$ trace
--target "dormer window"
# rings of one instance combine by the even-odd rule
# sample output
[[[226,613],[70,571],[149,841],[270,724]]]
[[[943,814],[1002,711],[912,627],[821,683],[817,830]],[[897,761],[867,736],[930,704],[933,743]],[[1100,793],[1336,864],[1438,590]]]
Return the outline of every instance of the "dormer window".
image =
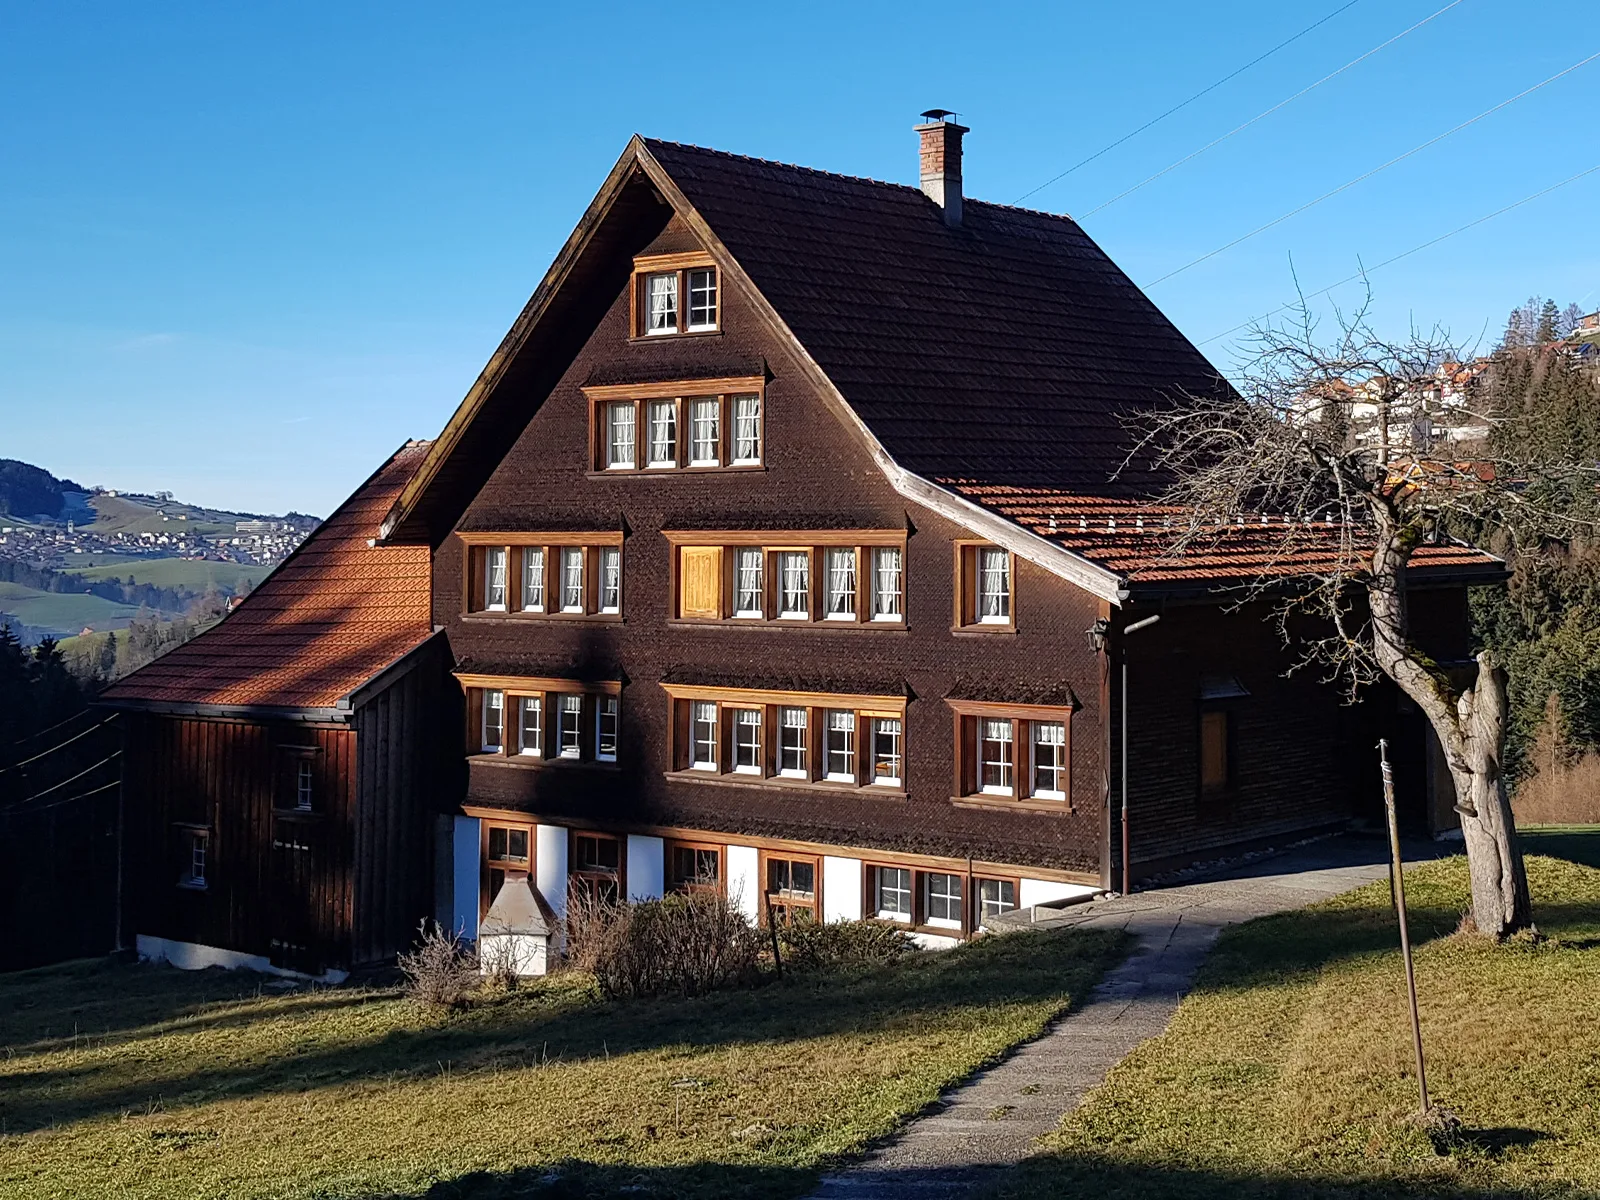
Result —
[[[632,336],[646,338],[684,334],[711,333],[720,330],[720,283],[717,270],[707,254],[699,252],[681,254],[642,256],[634,260]]]

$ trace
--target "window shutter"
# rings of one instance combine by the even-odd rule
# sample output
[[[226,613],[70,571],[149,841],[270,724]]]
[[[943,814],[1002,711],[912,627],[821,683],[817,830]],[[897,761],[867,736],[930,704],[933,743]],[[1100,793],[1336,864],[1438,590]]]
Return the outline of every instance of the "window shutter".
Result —
[[[679,770],[686,769],[691,765],[692,757],[690,719],[691,705],[690,701],[676,700],[673,704],[673,768]]]
[[[960,789],[959,794],[966,795],[976,791],[977,766],[977,718],[973,716],[962,716],[961,722],[960,767]]]
[[[1224,709],[1201,712],[1201,784],[1203,789],[1209,791],[1221,790],[1228,785],[1228,714]]]
[[[486,549],[482,547],[469,547],[467,554],[467,606],[469,611],[483,611],[485,604],[485,577]]]
[[[682,547],[680,551],[680,615],[685,618],[705,618],[718,619],[722,615],[720,602],[722,590],[721,547]]]

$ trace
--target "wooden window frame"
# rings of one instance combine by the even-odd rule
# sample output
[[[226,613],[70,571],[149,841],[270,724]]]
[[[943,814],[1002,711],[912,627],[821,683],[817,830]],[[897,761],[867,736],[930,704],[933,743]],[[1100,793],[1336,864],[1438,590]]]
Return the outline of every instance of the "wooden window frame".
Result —
[[[300,744],[280,744],[275,747],[277,771],[273,797],[273,811],[278,816],[312,817],[320,814],[323,808],[317,801],[322,789],[316,768],[320,758],[324,752],[320,745]],[[312,768],[312,801],[309,807],[300,807],[299,787],[301,767],[309,763]]]
[[[873,860],[863,860],[862,911],[864,919],[874,920],[909,930],[915,930],[919,924],[917,911],[919,883],[917,868],[908,864]],[[877,872],[886,869],[905,871],[908,876],[909,900],[910,907],[903,921],[894,916],[886,917],[881,915],[877,903]]]
[[[1015,553],[990,541],[960,539],[953,542],[953,588],[954,602],[952,632],[964,633],[1003,634],[1016,632],[1018,599],[1017,557]],[[979,553],[985,550],[998,550],[1006,554],[1009,585],[1008,619],[1004,621],[984,621],[978,614],[978,578]]]
[[[627,875],[627,836],[601,831],[575,828],[569,831],[569,853],[568,885],[569,897],[576,890],[575,886],[612,882],[616,886],[618,902],[627,901],[626,879]],[[578,843],[583,838],[609,842],[617,846],[618,865],[613,875],[602,868],[588,869],[578,866]]]
[[[979,925],[974,916],[978,880],[984,878],[1000,878],[1015,884],[1020,896],[1020,880],[973,870],[970,863],[938,864],[906,861],[887,856],[862,859],[862,910],[864,919],[878,921],[907,931],[944,937],[967,938],[979,929]],[[876,872],[883,869],[906,870],[910,877],[910,910],[907,920],[880,916],[876,901]],[[937,924],[928,912],[929,875],[955,876],[959,881],[962,890],[959,919],[952,924],[941,918]]]
[[[709,473],[765,470],[767,402],[765,376],[729,376],[712,378],[675,380],[655,383],[587,386],[580,389],[587,399],[589,412],[589,459],[586,473],[592,478],[622,479],[676,472]],[[610,421],[611,405],[634,405],[634,466],[610,465]],[[674,455],[672,464],[651,465],[650,408],[660,401],[674,404]],[[693,406],[696,401],[714,401],[717,407],[717,461],[693,461]],[[758,407],[757,438],[759,456],[756,460],[734,460],[737,399],[755,395]]]
[[[469,532],[456,534],[463,544],[464,581],[461,617],[474,621],[548,621],[621,622],[625,619],[627,562],[625,536],[622,531],[534,532]],[[565,611],[562,606],[562,551],[579,549],[583,560],[583,611]],[[507,602],[504,610],[486,608],[487,555],[492,548],[507,552]],[[533,549],[543,553],[543,607],[538,610],[524,610],[526,554]],[[612,549],[617,553],[619,570],[619,604],[614,611],[603,608],[603,555]]]
[[[695,841],[684,839],[664,839],[663,852],[664,891],[681,894],[694,891],[713,891],[726,896],[727,880],[726,846],[719,843]],[[681,849],[699,852],[710,851],[717,855],[718,867],[718,877],[714,888],[708,885],[691,883],[684,884],[675,880],[673,873],[673,853]]]
[[[970,894],[968,898],[968,915],[969,929],[975,932],[983,929],[983,919],[981,893],[981,885],[985,882],[1010,883],[1016,902],[1013,907],[1003,911],[1016,911],[1020,909],[1021,889],[1021,877],[981,872],[973,872],[968,879]]]
[[[746,785],[858,790],[893,797],[904,797],[908,772],[906,698],[708,687],[662,683],[669,705],[668,773],[670,777]],[[824,714],[830,710],[851,711],[856,721],[855,771],[851,780],[827,779],[823,730]],[[862,730],[881,717],[901,721],[901,775],[895,784],[873,782],[870,747],[862,742]],[[779,712],[786,707],[807,710],[806,779],[781,774]],[[754,708],[762,711],[760,745],[761,773],[734,770],[733,711]],[[708,703],[716,705],[717,770],[694,766],[694,704]]]
[[[493,874],[499,871],[502,884],[507,873],[524,873],[532,880],[535,873],[537,844],[535,824],[532,820],[523,820],[508,816],[480,820],[480,899],[479,912],[480,920],[494,901],[496,890],[493,884]],[[525,863],[512,859],[491,860],[490,853],[491,830],[496,829],[509,831],[518,831],[526,833],[528,852]]]
[[[950,698],[946,701],[954,717],[955,778],[952,801],[961,806],[1019,809],[1041,812],[1067,813],[1073,811],[1072,732],[1073,706],[1018,705]],[[1013,787],[1011,795],[982,792],[979,774],[979,722],[986,720],[1009,720],[1012,725],[1011,760]],[[1045,798],[1033,794],[1031,725],[1036,722],[1062,724],[1064,741],[1062,753],[1066,774],[1062,798]]]
[[[630,340],[656,340],[721,334],[722,330],[724,283],[721,270],[711,256],[701,251],[673,254],[635,256],[629,288],[629,322]],[[649,332],[645,325],[648,313],[646,291],[648,276],[677,273],[677,326],[673,331]],[[689,271],[709,269],[715,273],[716,301],[715,323],[708,327],[689,328]]]
[[[178,838],[179,872],[176,886],[182,890],[201,892],[209,890],[213,876],[214,848],[215,840],[212,828],[205,824],[185,822],[173,822],[173,829]],[[194,849],[197,842],[202,848],[203,867],[200,876],[193,876]]]
[[[781,924],[792,924],[792,909],[810,909],[810,920],[821,921],[823,910],[823,856],[819,855],[761,849],[758,855],[758,893],[760,900],[759,922],[763,925],[769,924],[769,918],[779,908],[786,910]],[[812,900],[806,901],[783,897],[771,889],[769,864],[774,861],[791,863],[802,862],[811,865],[813,873]]]
[[[907,530],[820,530],[798,531],[729,530],[664,530],[669,546],[669,622],[735,625],[750,627],[803,627],[811,629],[906,630],[906,555]],[[901,614],[894,620],[873,617],[874,594],[864,590],[863,562],[875,563],[877,550],[897,549],[901,556]],[[714,615],[689,615],[683,592],[685,577],[684,552],[717,552],[721,588],[715,604],[703,610]],[[828,616],[827,560],[829,550],[853,549],[856,560],[856,611],[847,619]],[[758,549],[762,556],[762,609],[760,615],[738,615],[738,551]],[[806,607],[804,616],[782,616],[782,555],[803,554],[807,556],[807,586]]]
[[[455,676],[467,695],[467,753],[470,760],[528,767],[545,767],[561,764],[616,769],[624,733],[620,681],[581,681],[544,677],[516,677],[457,672]],[[486,691],[500,691],[504,696],[502,744],[498,753],[480,749],[483,697]],[[559,755],[559,697],[570,695],[581,696],[578,757]],[[615,698],[618,704],[617,727],[618,759],[599,758],[599,697]],[[525,753],[522,747],[522,699],[537,696],[541,705],[541,736],[538,754]]]

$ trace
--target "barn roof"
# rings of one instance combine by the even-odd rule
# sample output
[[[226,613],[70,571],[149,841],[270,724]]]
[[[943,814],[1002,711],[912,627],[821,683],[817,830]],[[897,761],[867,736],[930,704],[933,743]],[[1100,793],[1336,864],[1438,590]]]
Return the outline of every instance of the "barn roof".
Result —
[[[430,557],[426,547],[373,545],[381,518],[427,452],[430,442],[414,441],[402,447],[220,623],[106,689],[99,700],[118,706],[215,706],[220,708],[333,709],[348,707],[351,694],[432,637],[430,598]]]

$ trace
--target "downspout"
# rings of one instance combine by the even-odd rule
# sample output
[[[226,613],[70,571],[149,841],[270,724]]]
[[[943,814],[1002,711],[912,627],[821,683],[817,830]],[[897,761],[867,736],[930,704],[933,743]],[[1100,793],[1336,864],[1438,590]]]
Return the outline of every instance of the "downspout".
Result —
[[[1160,614],[1155,614],[1123,627],[1118,645],[1121,668],[1121,746],[1120,761],[1122,880],[1122,895],[1131,894],[1132,887],[1128,785],[1129,705],[1128,688],[1128,668],[1126,636],[1157,623],[1161,619]]]

